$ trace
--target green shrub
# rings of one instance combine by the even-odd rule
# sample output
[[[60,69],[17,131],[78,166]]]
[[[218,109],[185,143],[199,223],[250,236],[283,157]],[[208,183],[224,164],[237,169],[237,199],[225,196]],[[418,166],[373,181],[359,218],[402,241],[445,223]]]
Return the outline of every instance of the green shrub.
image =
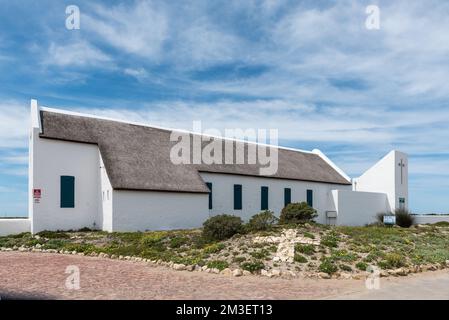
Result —
[[[297,254],[295,253],[294,257],[294,261],[300,263],[306,263],[308,262],[307,258],[299,254]]]
[[[332,258],[335,260],[343,261],[348,262],[352,262],[356,260],[357,259],[357,255],[353,253],[351,253],[346,250],[332,250]]]
[[[235,263],[239,263],[239,264],[247,260],[246,259],[244,256],[236,256],[238,257],[234,257],[232,261]]]
[[[62,249],[67,242],[66,240],[56,239],[51,239],[47,241],[43,246],[44,249],[54,249],[58,250]]]
[[[405,265],[405,260],[404,262],[405,256],[404,258],[401,254],[395,253],[389,253],[385,255],[385,260],[389,266],[393,268],[397,268],[401,267]]]
[[[225,246],[225,245],[220,243],[218,244],[211,244],[205,247],[204,249],[204,253],[210,254],[215,253],[217,253],[221,251]]]
[[[96,247],[92,244],[76,243],[69,243],[64,245],[63,249],[69,251],[73,251],[86,253],[90,253],[94,251],[95,251]]]
[[[348,272],[351,272],[352,270],[352,268],[350,266],[342,264],[342,265],[339,266],[340,270]]]
[[[318,216],[317,211],[313,208],[309,206],[305,201],[300,203],[291,203],[282,209],[280,216],[279,223],[282,224],[294,224],[303,223],[311,221]]]
[[[147,246],[152,246],[156,244],[159,244],[167,235],[167,233],[163,231],[159,232],[154,232],[148,233],[143,236],[140,241],[142,245]]]
[[[407,228],[411,227],[414,223],[415,219],[414,216],[412,216],[408,210],[402,209],[396,209],[395,212],[396,220],[396,224],[401,227],[406,228]]]
[[[432,225],[442,227],[447,227],[449,226],[449,222],[445,221],[442,221],[438,222]]]
[[[188,238],[186,237],[180,236],[176,236],[170,239],[170,247],[173,248],[178,248],[182,246],[183,245],[188,243]]]
[[[71,237],[67,234],[63,232],[57,231],[49,231],[45,230],[38,233],[36,234],[43,238],[52,239],[67,239]]]
[[[249,262],[245,262],[240,265],[240,267],[244,270],[245,270],[249,271],[253,273],[259,271],[264,268],[264,265],[262,261],[254,260],[256,261]]]
[[[322,272],[326,273],[331,274],[335,273],[338,269],[338,268],[334,263],[332,259],[328,258],[324,258],[321,263],[319,267],[319,270]]]
[[[213,268],[220,270],[220,271],[228,267],[229,266],[228,262],[227,262],[223,260],[212,260],[214,261],[210,261],[207,263],[207,267],[212,269]]]
[[[364,262],[359,262],[355,264],[356,268],[362,271],[366,271],[366,270],[368,267],[368,265]]]
[[[251,256],[257,259],[267,259],[265,258],[269,257],[270,253],[269,251],[265,249],[261,249],[261,250],[254,251],[250,253]]]
[[[338,243],[339,239],[338,236],[334,233],[330,233],[322,238],[320,244],[331,248],[335,248],[338,247]]]
[[[315,239],[315,236],[311,233],[307,232],[303,232],[305,233],[303,234],[305,238],[306,237],[311,239]]]
[[[315,249],[313,245],[300,244],[296,244],[295,247],[295,252],[303,253],[304,254],[308,255],[312,255],[315,253]]]
[[[278,219],[274,214],[272,211],[266,210],[252,216],[246,226],[249,231],[265,231],[270,230],[277,221]]]
[[[240,217],[229,215],[224,214],[222,215],[218,215],[210,218],[203,223],[203,235],[206,239],[217,240],[222,240],[227,239],[240,232],[242,228],[242,220]]]

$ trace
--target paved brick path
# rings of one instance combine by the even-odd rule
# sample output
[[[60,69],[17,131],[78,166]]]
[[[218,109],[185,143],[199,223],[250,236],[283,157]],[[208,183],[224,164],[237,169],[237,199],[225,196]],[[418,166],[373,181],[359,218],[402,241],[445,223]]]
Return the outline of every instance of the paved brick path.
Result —
[[[251,276],[238,278],[195,272],[181,271],[174,271],[165,267],[153,266],[143,263],[88,257],[38,253],[0,252],[0,294],[3,298],[54,299],[311,299],[342,294],[355,287],[363,287],[363,281],[356,281],[297,279],[292,280],[280,279],[271,279]],[[80,290],[68,290],[65,286],[65,282],[68,275],[65,271],[68,265],[74,265],[79,267],[81,275]]]
[[[367,290],[363,280],[317,280],[297,278],[292,280],[263,278],[254,276],[237,278],[197,272],[174,271],[165,267],[153,266],[143,263],[88,257],[38,253],[0,252],[0,297],[6,298],[47,299],[314,299],[325,298],[336,299],[449,299],[449,270],[444,270],[397,278],[381,278],[381,290]],[[64,272],[69,265],[79,266],[81,276],[80,290],[67,290],[64,284],[68,275]]]

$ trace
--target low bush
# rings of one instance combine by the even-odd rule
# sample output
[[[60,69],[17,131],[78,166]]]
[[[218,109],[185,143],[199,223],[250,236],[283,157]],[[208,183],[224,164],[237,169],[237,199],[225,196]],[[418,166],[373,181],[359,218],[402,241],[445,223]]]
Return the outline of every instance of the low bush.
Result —
[[[188,243],[188,238],[186,237],[180,236],[176,236],[170,239],[170,247],[173,248],[179,248],[184,245]]]
[[[338,269],[333,260],[329,258],[324,258],[321,263],[319,267],[319,271],[326,273],[331,274],[335,273]]]
[[[228,267],[229,266],[228,262],[227,262],[223,260],[214,260],[207,263],[207,267],[212,269],[214,268],[220,270],[220,271]]]
[[[160,232],[156,232],[158,231],[154,232],[148,233],[143,236],[140,241],[142,245],[147,246],[152,246],[161,242],[167,235],[167,233],[162,231]]]
[[[261,250],[254,251],[250,253],[251,256],[257,259],[265,259],[269,257],[270,256],[270,252],[269,251],[265,249],[261,249]]]
[[[311,221],[318,216],[317,211],[313,208],[309,206],[305,201],[300,203],[291,203],[282,209],[280,216],[279,223],[282,224],[298,224],[307,222]]]
[[[298,254],[295,253],[294,257],[294,261],[300,263],[306,263],[308,262],[307,258],[302,255]]]
[[[211,244],[205,247],[204,248],[204,253],[209,254],[217,253],[219,252],[225,247],[224,244],[218,243],[220,244]]]
[[[273,225],[277,222],[278,218],[276,217],[272,211],[266,210],[252,216],[246,226],[247,230],[250,231],[266,231],[272,229]]]
[[[412,216],[408,210],[402,209],[396,209],[395,212],[396,220],[396,224],[401,227],[406,228],[407,228],[411,227],[414,223],[415,219],[414,216]]]
[[[262,261],[254,260],[256,261],[249,262],[245,262],[240,265],[240,267],[244,270],[248,271],[252,273],[259,271],[264,268],[264,265]]]
[[[338,237],[335,233],[330,233],[322,238],[320,242],[320,244],[325,246],[327,247],[334,248],[338,247],[339,238]]]
[[[342,265],[339,266],[340,270],[348,272],[351,272],[352,270],[351,266],[342,264]]]
[[[210,218],[203,223],[203,235],[206,239],[217,240],[223,240],[227,239],[240,232],[242,228],[242,219],[236,216],[223,214],[224,215],[218,215]]]
[[[313,245],[301,244],[296,244],[295,247],[295,252],[303,253],[304,254],[308,255],[312,255],[315,253],[315,249]]]
[[[246,258],[243,256],[236,256],[238,257],[234,257],[232,261],[235,263],[239,263],[239,264],[246,261]]]
[[[66,233],[57,231],[49,231],[45,230],[38,233],[36,234],[39,236],[43,238],[50,239],[67,239],[71,237]]]
[[[366,270],[368,267],[367,263],[363,262],[359,262],[355,264],[356,268],[362,271],[366,271]]]

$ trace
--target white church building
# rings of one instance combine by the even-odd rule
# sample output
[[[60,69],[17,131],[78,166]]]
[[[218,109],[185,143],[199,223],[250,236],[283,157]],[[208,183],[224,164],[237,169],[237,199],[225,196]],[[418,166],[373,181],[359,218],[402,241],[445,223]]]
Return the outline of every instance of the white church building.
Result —
[[[37,100],[31,100],[31,126],[29,150],[29,218],[26,228],[34,233],[44,230],[74,230],[86,227],[110,231],[136,231],[191,228],[198,227],[211,216],[225,213],[239,216],[246,220],[262,210],[269,209],[277,215],[287,203],[305,201],[318,211],[317,223],[339,225],[363,225],[374,222],[378,212],[390,212],[397,208],[408,206],[408,155],[398,151],[392,151],[361,176],[352,180],[319,150],[307,151],[277,147],[278,169],[274,175],[261,175],[258,164],[174,164],[169,157],[173,142],[169,139],[174,130],[37,106]],[[234,147],[248,148],[250,142],[236,140],[231,142]],[[197,133],[190,132],[193,139]]]

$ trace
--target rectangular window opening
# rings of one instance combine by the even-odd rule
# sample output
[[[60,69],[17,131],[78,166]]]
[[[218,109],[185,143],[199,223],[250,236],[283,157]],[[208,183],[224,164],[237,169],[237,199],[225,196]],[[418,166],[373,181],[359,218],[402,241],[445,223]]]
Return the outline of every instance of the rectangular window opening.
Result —
[[[307,204],[311,207],[313,207],[313,190],[307,190]]]
[[[234,210],[242,210],[242,185],[235,184],[234,187]]]
[[[75,177],[73,176],[61,176],[60,179],[60,207],[63,208],[74,208],[75,206]]]
[[[210,182],[206,182],[206,184],[209,190],[208,199],[208,207],[210,211],[213,207],[212,196],[212,183]]]
[[[286,206],[291,203],[291,189],[289,188],[285,188],[284,191],[284,206]]]
[[[269,190],[267,186],[262,186],[261,189],[261,210],[268,210],[269,206],[268,201],[268,192]]]

